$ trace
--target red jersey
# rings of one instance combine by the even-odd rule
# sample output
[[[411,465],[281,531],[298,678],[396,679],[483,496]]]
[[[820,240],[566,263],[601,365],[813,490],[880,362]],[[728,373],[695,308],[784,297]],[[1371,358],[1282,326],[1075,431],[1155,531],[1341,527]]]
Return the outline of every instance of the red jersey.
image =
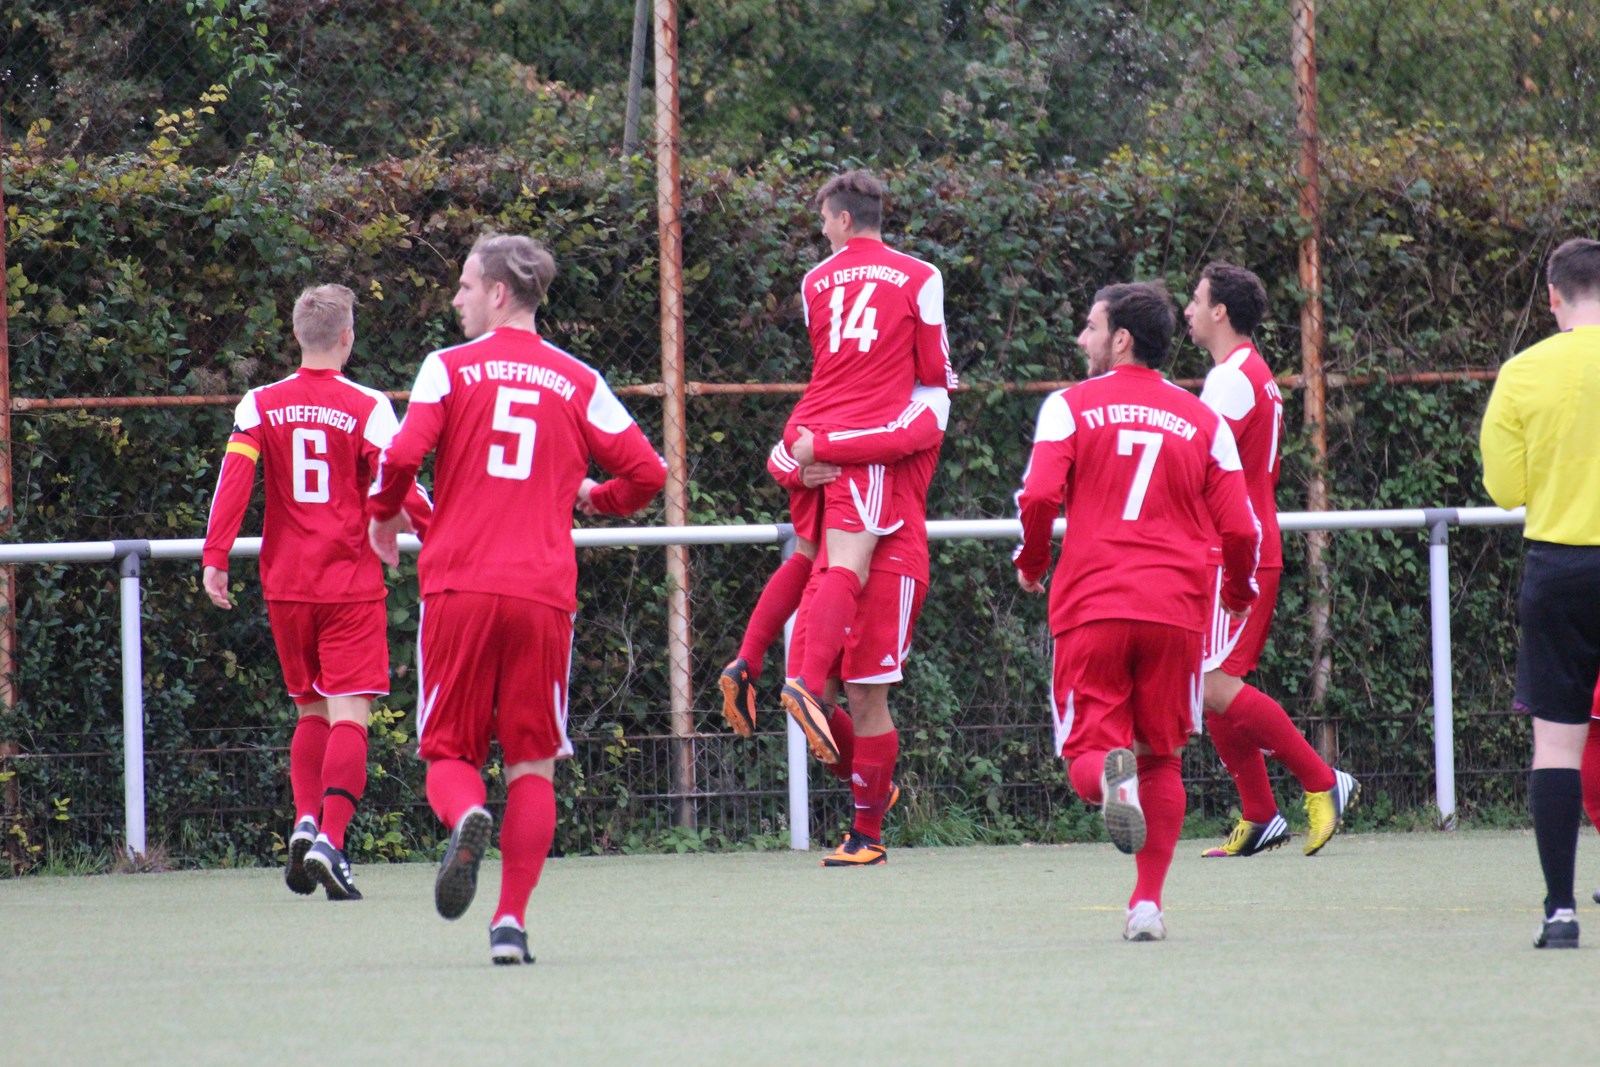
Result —
[[[949,413],[949,395],[945,389],[919,386],[914,391],[911,401],[892,422],[879,427],[836,431],[814,435],[815,460],[841,466],[870,463],[894,464],[894,507],[902,522],[890,533],[878,539],[869,569],[908,576],[926,584],[929,580],[929,553],[926,529],[927,494],[936,468]],[[769,456],[769,470],[780,485],[789,490],[800,488],[799,465],[781,441]],[[825,565],[825,547],[820,561]]]
[[[803,305],[814,357],[811,380],[789,420],[790,427],[803,426],[813,429],[884,426],[903,410],[916,383],[948,390],[955,385],[945,327],[942,274],[932,264],[894,250],[875,239],[857,237],[805,275],[802,285]]]
[[[1262,529],[1260,567],[1282,567],[1281,537],[1276,506],[1276,489],[1281,469],[1280,453],[1283,425],[1283,396],[1268,366],[1253,345],[1245,343],[1209,371],[1199,398],[1226,420],[1235,439],[1251,502]]]
[[[383,394],[348,380],[339,371],[301,368],[288,379],[250,390],[238,405],[208,519],[202,565],[229,570],[228,557],[250,500],[258,460],[263,468],[266,497],[259,568],[263,594],[269,600],[344,603],[381,599],[387,595],[381,564],[368,542],[365,498],[382,449],[390,443],[398,425],[391,403]],[[418,495],[407,506],[415,522],[426,517],[426,498]]]
[[[368,514],[381,520],[394,516],[425,455],[434,451],[435,513],[419,558],[419,581],[424,596],[449,590],[500,594],[533,600],[570,612],[576,610],[576,562],[571,516],[591,459],[618,476],[595,488],[590,501],[602,512],[623,516],[644,507],[666,483],[665,464],[597,371],[529,331],[503,326],[465,344],[429,353],[419,371],[403,425],[384,454],[368,503]]]
[[[1037,580],[1049,569],[1051,528],[1064,503],[1068,522],[1059,564],[1050,585],[1050,624],[1057,636],[1085,622],[1104,619],[1143,620],[1203,632],[1211,604],[1207,555],[1216,530],[1221,536],[1225,579],[1222,598],[1230,608],[1245,608],[1258,597],[1253,578],[1259,535],[1230,430],[1215,412],[1150,368],[1127,364],[1073,387],[1050,394],[1041,407],[1028,468],[1017,496],[1023,537],[1013,561],[1024,579]]]

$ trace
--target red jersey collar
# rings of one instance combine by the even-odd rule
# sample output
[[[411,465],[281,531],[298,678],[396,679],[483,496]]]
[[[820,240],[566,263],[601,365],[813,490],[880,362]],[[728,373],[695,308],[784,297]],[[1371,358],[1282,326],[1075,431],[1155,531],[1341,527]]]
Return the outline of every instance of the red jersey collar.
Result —
[[[1107,374],[1126,374],[1165,380],[1165,376],[1158,370],[1135,363],[1114,366]]]
[[[537,329],[529,330],[518,326],[508,325],[502,325],[494,328],[481,336],[486,337],[504,331],[516,332],[526,334],[531,337],[538,339],[540,335]]]
[[[342,376],[342,369],[308,368],[303,366],[298,368],[296,373],[299,376],[317,379],[330,379]]]

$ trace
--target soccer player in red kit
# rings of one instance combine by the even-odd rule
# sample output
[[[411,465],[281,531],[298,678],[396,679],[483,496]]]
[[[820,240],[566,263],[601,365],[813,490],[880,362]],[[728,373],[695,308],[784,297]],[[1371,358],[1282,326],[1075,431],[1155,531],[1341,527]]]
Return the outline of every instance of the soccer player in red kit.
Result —
[[[293,310],[293,331],[302,351],[301,367],[288,379],[250,390],[237,407],[210,512],[202,560],[204,589],[218,608],[231,609],[228,557],[251,497],[257,464],[263,468],[266,498],[260,560],[261,585],[285,682],[300,715],[290,745],[290,774],[297,819],[290,837],[286,883],[295,893],[311,894],[320,880],[330,900],[361,899],[344,854],[345,832],[367,783],[367,731],[372,697],[388,694],[389,664],[385,608],[386,588],[378,559],[366,542],[365,497],[381,453],[399,425],[388,398],[343,376],[354,340],[352,291],[342,285],[322,285],[302,291]],[[425,525],[429,502],[417,491],[406,502],[415,526]]]
[[[919,386],[901,416],[883,427],[815,435],[802,429],[788,462],[768,464],[778,482],[790,488],[832,480],[844,468],[870,454],[896,463],[895,505],[903,524],[878,542],[847,642],[829,672],[824,696],[828,709],[828,724],[839,754],[828,770],[851,787],[854,804],[853,824],[843,843],[821,863],[829,868],[873,865],[886,862],[882,824],[897,795],[893,777],[899,749],[899,735],[888,702],[889,686],[901,680],[929,580],[929,554],[926,530],[926,495],[936,469],[949,412],[948,390]],[[809,584],[796,616],[797,639],[790,649],[791,670],[807,657],[803,636],[820,575]],[[836,706],[836,679],[843,680],[849,711]]]
[[[1129,902],[1124,938],[1161,941],[1166,933],[1160,898],[1187,807],[1178,754],[1201,721],[1201,637],[1208,609],[1207,558],[1213,536],[1220,535],[1224,569],[1223,602],[1242,616],[1258,596],[1253,579],[1259,535],[1231,433],[1217,414],[1158,373],[1168,355],[1176,318],[1165,288],[1149,283],[1111,286],[1097,293],[1079,344],[1088,355],[1090,380],[1047,397],[1040,410],[1029,464],[1017,497],[1023,537],[1013,559],[1022,589],[1043,594],[1053,522],[1065,506],[1068,526],[1050,592],[1050,626],[1056,642],[1052,694],[1056,743],[1074,789],[1086,802],[1100,804],[1110,838],[1122,852],[1136,854],[1137,880]]]
[[[1207,857],[1250,856],[1285,844],[1291,834],[1274,798],[1263,753],[1270,753],[1292,772],[1305,791],[1308,831],[1304,854],[1313,856],[1329,841],[1360,792],[1355,777],[1331,767],[1312,748],[1277,701],[1242,680],[1257,667],[1268,636],[1277,598],[1283,559],[1276,504],[1283,419],[1281,391],[1250,337],[1266,312],[1266,291],[1257,275],[1243,268],[1220,261],[1205,266],[1185,312],[1190,337],[1210,354],[1215,364],[1206,378],[1200,399],[1225,419],[1234,435],[1252,504],[1263,531],[1257,579],[1262,596],[1243,623],[1234,622],[1219,599],[1215,599],[1205,647],[1205,726],[1241,797],[1241,818],[1225,843],[1202,853]]]
[[[396,562],[400,502],[427,453],[434,453],[435,513],[417,565],[424,603],[419,644],[419,754],[428,764],[426,787],[430,806],[452,832],[435,882],[435,907],[446,920],[460,917],[474,898],[479,863],[490,843],[492,824],[481,771],[493,737],[503,750],[507,800],[499,839],[503,862],[500,898],[490,926],[491,957],[496,964],[530,963],[524,914],[555,835],[554,763],[573,751],[566,730],[577,568],[572,536],[572,510],[625,516],[645,506],[666,483],[665,465],[598,371],[547,342],[536,332],[535,315],[557,267],[545,247],[526,236],[493,235],[480,238],[463,264],[455,304],[467,343],[428,354],[418,374],[404,423],[384,456],[368,504],[373,546],[385,561]],[[601,484],[586,477],[591,458],[618,476]]]
[[[882,241],[883,185],[869,175],[855,170],[832,178],[817,195],[822,231],[834,254],[807,273],[802,283],[802,303],[814,358],[812,378],[786,426],[785,443],[792,442],[802,425],[817,433],[887,425],[905,408],[915,384],[952,388],[944,314],[942,276],[935,266],[886,246]],[[753,728],[754,697],[751,685],[759,677],[762,657],[807,587],[818,545],[826,543],[828,565],[815,594],[805,636],[806,660],[784,686],[781,701],[805,732],[813,753],[829,764],[839,757],[818,692],[845,641],[878,538],[896,529],[894,467],[864,452],[824,487],[791,491],[790,507],[800,549],[771,577],[756,607],[739,654],[721,675],[725,717],[741,735]]]

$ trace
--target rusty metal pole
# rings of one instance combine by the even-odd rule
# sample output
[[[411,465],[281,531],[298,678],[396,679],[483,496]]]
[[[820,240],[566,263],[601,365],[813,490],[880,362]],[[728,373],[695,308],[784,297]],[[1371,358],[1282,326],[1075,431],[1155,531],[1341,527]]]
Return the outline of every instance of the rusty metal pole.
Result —
[[[1306,508],[1313,512],[1328,511],[1326,409],[1327,382],[1323,360],[1324,335],[1320,250],[1323,228],[1320,176],[1315,40],[1315,0],[1294,0],[1291,51],[1295,74],[1296,126],[1300,141],[1299,178],[1299,212],[1305,231],[1299,247],[1299,280],[1305,299],[1301,314],[1301,334],[1303,393],[1303,425],[1310,448]],[[1307,566],[1310,585],[1311,660],[1309,693],[1312,713],[1320,717],[1324,712],[1331,674],[1331,574],[1327,558],[1329,539],[1326,531],[1310,531],[1308,538]],[[1337,741],[1334,724],[1323,718],[1317,734],[1317,748],[1330,763],[1336,755]]]
[[[668,525],[687,524],[687,480],[682,259],[681,184],[679,123],[678,18],[676,0],[654,0],[656,165],[660,253],[660,306],[664,403],[663,434],[668,473],[665,498]],[[673,792],[679,797],[677,823],[690,829],[696,825],[694,798],[696,779],[692,701],[688,546],[671,546],[667,550],[669,667],[671,692],[671,725],[674,738]]]
[[[14,504],[12,450],[10,367],[9,360],[9,322],[6,247],[6,214],[3,189],[4,153],[0,150],[0,535],[10,532]],[[15,575],[13,566],[0,567],[0,716],[11,716],[15,705],[15,665],[16,635],[14,601]],[[17,814],[20,806],[19,791],[15,778],[9,778],[0,789],[0,810],[8,820]],[[0,740],[0,771],[9,769],[10,757],[16,756],[16,746],[11,742]],[[4,144],[3,126],[0,126],[0,145]]]

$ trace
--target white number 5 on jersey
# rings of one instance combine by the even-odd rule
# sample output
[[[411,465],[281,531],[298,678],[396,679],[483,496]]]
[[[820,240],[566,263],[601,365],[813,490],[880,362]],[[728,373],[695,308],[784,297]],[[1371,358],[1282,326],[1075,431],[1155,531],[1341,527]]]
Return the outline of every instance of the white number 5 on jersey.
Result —
[[[531,473],[537,428],[537,422],[529,417],[514,415],[511,409],[513,404],[524,405],[537,405],[541,399],[538,391],[501,386],[497,389],[492,424],[494,431],[515,435],[516,443],[509,449],[504,444],[491,444],[488,451],[487,472],[490,476],[512,480],[526,480]]]
[[[1135,520],[1139,518],[1154,468],[1164,437],[1162,433],[1122,429],[1118,431],[1117,450],[1119,455],[1131,457],[1136,446],[1141,450],[1137,467],[1122,515],[1123,520]]]

